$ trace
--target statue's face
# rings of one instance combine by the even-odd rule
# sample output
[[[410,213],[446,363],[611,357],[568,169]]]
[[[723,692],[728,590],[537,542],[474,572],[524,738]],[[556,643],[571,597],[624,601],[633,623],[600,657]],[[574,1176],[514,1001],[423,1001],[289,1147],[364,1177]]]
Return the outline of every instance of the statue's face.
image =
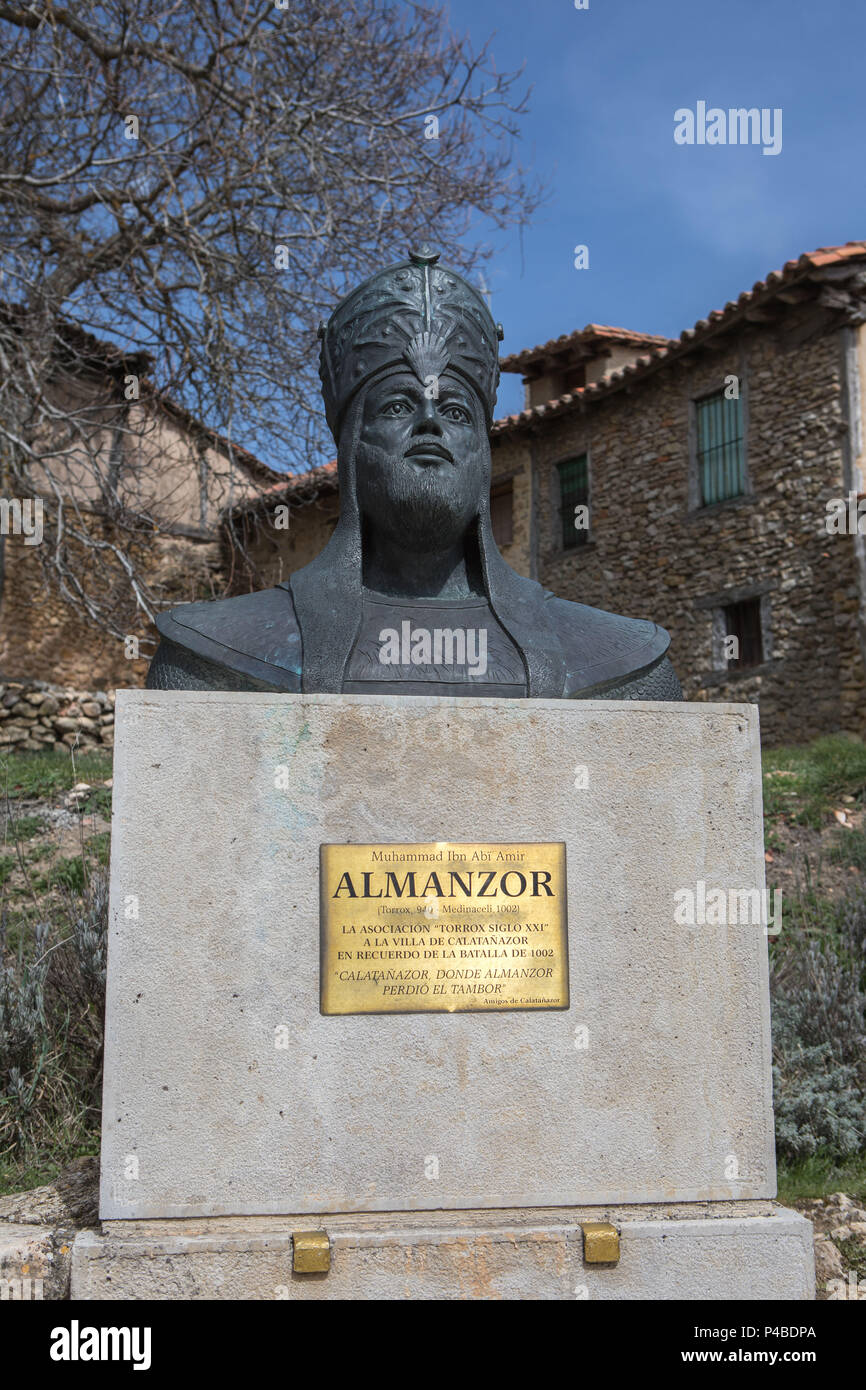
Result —
[[[466,532],[490,483],[490,450],[483,407],[478,397],[458,376],[445,372],[438,380],[436,394],[407,369],[398,368],[372,384],[366,393],[356,463],[358,502],[363,514],[396,540],[423,546],[453,543]]]

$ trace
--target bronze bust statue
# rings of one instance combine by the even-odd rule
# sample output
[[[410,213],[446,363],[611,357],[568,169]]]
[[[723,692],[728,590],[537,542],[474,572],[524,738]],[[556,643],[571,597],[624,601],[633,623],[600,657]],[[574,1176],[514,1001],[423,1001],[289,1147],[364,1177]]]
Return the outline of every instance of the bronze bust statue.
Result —
[[[327,418],[337,444],[341,510],[338,525],[322,553],[283,584],[262,592],[177,607],[156,621],[162,639],[147,676],[150,688],[555,698],[682,699],[681,688],[666,654],[670,636],[652,622],[623,617],[561,599],[510,569],[494,543],[490,515],[490,429],[499,375],[497,345],[501,336],[480,293],[459,275],[438,265],[437,254],[424,248],[405,262],[372,276],[343,300],[320,330],[322,386]]]

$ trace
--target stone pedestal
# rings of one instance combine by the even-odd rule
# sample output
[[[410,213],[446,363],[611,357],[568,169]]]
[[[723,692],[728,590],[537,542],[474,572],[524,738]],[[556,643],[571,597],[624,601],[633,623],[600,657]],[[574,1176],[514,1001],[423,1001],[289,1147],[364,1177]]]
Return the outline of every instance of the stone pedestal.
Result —
[[[748,706],[130,691],[119,693],[114,795],[101,1211],[106,1233],[79,1237],[73,1264],[73,1295],[193,1297],[584,1297],[691,1297],[810,1297],[812,1274],[809,1223],[775,1208],[766,930],[752,910],[764,883],[757,711]],[[570,1007],[551,1011],[323,1015],[319,1008],[319,848],[325,844],[432,842],[566,843]],[[285,1276],[291,1233],[324,1228],[332,1238],[330,1274]],[[584,1269],[580,1221],[612,1219],[622,1232],[617,1267]]]
[[[811,1224],[798,1214],[766,1203],[699,1204],[695,1211],[659,1206],[614,1209],[582,1208],[328,1216],[317,1222],[308,1217],[109,1222],[104,1233],[82,1232],[74,1249],[72,1295],[76,1299],[435,1300],[509,1299],[556,1300],[806,1300],[815,1297]],[[325,1226],[330,1242],[330,1268],[327,1274],[294,1274],[292,1235]],[[620,1258],[616,1264],[587,1264],[581,1222],[604,1216],[620,1230]]]

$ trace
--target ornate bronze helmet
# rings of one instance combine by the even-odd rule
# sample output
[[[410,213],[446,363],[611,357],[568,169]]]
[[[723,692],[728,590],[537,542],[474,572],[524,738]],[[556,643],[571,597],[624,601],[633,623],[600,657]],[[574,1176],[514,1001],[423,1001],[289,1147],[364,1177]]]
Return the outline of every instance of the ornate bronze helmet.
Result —
[[[318,333],[322,341],[320,368],[326,417],[336,440],[347,407],[358,390],[376,376],[403,363],[425,384],[448,369],[462,376],[476,392],[485,406],[488,424],[492,421],[499,376],[497,343],[503,337],[501,325],[496,325],[480,292],[456,272],[438,267],[439,254],[425,246],[411,254],[408,261],[374,274],[342,300]]]

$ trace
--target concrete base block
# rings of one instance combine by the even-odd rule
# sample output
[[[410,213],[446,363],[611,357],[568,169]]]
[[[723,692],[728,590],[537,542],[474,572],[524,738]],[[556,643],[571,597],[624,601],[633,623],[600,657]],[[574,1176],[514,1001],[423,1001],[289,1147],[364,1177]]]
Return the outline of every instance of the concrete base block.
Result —
[[[80,1232],[73,1251],[72,1299],[243,1300],[563,1300],[808,1300],[815,1297],[812,1225],[797,1213],[769,1204],[733,1203],[699,1208],[700,1216],[661,1207],[607,1211],[567,1208],[542,1210],[330,1215],[317,1223],[330,1236],[331,1264],[329,1273],[293,1274],[292,1233],[318,1228],[310,1217],[106,1222],[102,1232]],[[621,1257],[616,1265],[585,1264],[581,1220],[612,1220],[620,1232]]]
[[[0,1300],[30,1301],[63,1297],[64,1276],[68,1273],[68,1261],[59,1260],[55,1254],[52,1230],[30,1225],[0,1224]]]

